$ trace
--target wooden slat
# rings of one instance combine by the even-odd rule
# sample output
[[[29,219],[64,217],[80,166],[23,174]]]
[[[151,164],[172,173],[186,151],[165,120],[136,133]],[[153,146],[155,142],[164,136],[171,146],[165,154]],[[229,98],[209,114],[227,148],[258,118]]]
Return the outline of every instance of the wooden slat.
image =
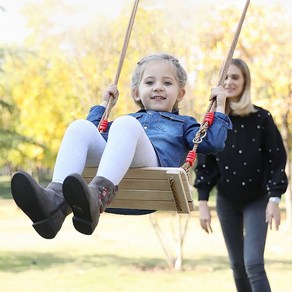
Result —
[[[111,203],[110,208],[122,208],[133,209],[152,210],[162,210],[177,211],[176,206],[174,202],[164,201],[155,201],[155,203],[152,201],[143,201],[143,204],[141,204],[141,201],[131,200],[125,201],[127,200],[116,200],[116,199]]]
[[[167,168],[152,168],[148,167],[150,168],[136,168],[128,169],[130,170],[126,173],[125,178],[129,178],[142,179],[167,179],[166,172]]]
[[[119,190],[124,189],[130,189],[149,190],[169,190],[169,181],[165,179],[166,180],[151,180],[139,179],[141,180],[134,179],[130,179],[124,178],[120,184],[119,185]]]
[[[133,209],[150,210],[154,210],[175,211],[177,212],[176,204],[175,206],[174,202],[160,201],[152,202],[154,201],[144,201],[141,205],[141,201],[129,200],[120,200],[116,199],[111,203],[110,208],[120,208]],[[190,211],[194,210],[192,201],[188,203]]]
[[[148,168],[133,168],[129,170],[119,185],[119,190],[115,199],[110,206],[112,208],[125,208],[132,209],[155,210],[169,210],[176,211],[180,213],[189,213],[194,210],[192,195],[186,172],[181,168],[146,167]],[[97,168],[86,168],[83,173],[84,179],[89,183],[96,174]],[[176,197],[173,196],[175,191]]]
[[[166,171],[170,169],[170,168],[162,167],[146,167],[144,168],[133,168],[129,169],[124,178],[128,178],[126,177],[137,179],[167,179],[166,172]],[[83,173],[83,177],[91,177],[91,178],[95,176],[97,171],[96,167],[88,167],[86,168],[85,168]],[[185,171],[181,168],[171,168],[172,170]]]
[[[155,190],[153,191],[159,190],[163,191],[164,190],[169,190],[169,180],[140,180],[140,181],[136,179],[123,179],[121,183],[119,185],[119,190],[125,189],[125,190],[129,189],[146,190]],[[185,190],[188,190],[189,186],[189,182],[183,181],[183,186]],[[88,184],[91,181],[93,177],[84,177],[84,178]],[[188,200],[192,200],[190,192],[187,191],[186,193]]]
[[[173,202],[172,192],[170,190],[166,191],[155,191],[155,192],[151,190],[131,190],[129,189],[125,190],[121,189],[123,190],[119,190],[116,196],[116,199],[123,200],[129,200],[150,201],[169,201]]]

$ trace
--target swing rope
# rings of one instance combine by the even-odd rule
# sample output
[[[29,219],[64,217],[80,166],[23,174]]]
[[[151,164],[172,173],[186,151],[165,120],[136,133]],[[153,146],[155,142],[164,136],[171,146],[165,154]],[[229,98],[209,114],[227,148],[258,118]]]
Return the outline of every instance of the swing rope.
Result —
[[[211,100],[206,113],[202,123],[200,127],[193,140],[194,144],[193,148],[188,154],[185,163],[181,166],[187,173],[192,168],[196,159],[196,152],[199,145],[203,140],[207,133],[208,128],[210,127],[213,122],[214,118],[214,111],[216,107],[216,97]],[[222,69],[220,73],[218,82],[218,86],[222,86],[226,78],[227,72],[229,68],[238,40],[242,27],[246,14],[250,1],[251,0],[247,0],[245,6],[243,10],[235,33],[232,42],[227,56]]]
[[[107,209],[107,212],[118,214],[135,215],[151,214],[155,210],[172,210],[180,213],[189,214],[194,209],[192,192],[189,183],[188,173],[195,161],[196,157],[196,153],[199,143],[201,143],[213,121],[216,104],[216,97],[213,98],[209,97],[210,103],[202,123],[193,140],[194,144],[193,150],[189,151],[184,165],[178,168],[148,167],[137,169],[130,169],[127,173],[119,186],[119,193],[116,199],[111,203],[111,207]],[[247,1],[230,48],[228,55],[220,73],[218,85],[223,85],[239,36],[250,0]],[[136,0],[134,6],[128,28],[120,58],[115,80],[115,84],[117,85],[121,71],[134,21],[135,15],[137,10],[138,0]],[[107,119],[113,106],[111,101],[113,97],[111,97],[106,107],[106,111],[98,127],[101,132],[106,131],[108,123]],[[89,183],[96,174],[96,168],[89,168],[87,167],[83,173],[83,176]]]
[[[207,134],[208,128],[212,125],[214,118],[214,113],[216,106],[216,97],[211,99],[207,110],[202,123],[201,123],[200,127],[193,140],[194,144],[193,149],[189,151],[184,164],[181,166],[187,173],[191,169],[194,164],[197,155],[196,153],[199,145]],[[250,2],[250,0],[247,0],[245,6],[243,10],[235,33],[227,56],[220,73],[218,82],[218,86],[222,86],[226,77],[239,37],[242,27]],[[139,0],[135,0],[128,26],[120,56],[117,70],[114,82],[117,86],[120,75],[124,61],[130,38],[135,18],[137,11]],[[100,132],[106,132],[108,124],[108,119],[113,106],[112,100],[113,96],[111,96],[107,104],[105,111],[99,124],[98,128]]]
[[[126,54],[132,30],[134,23],[135,18],[137,11],[139,0],[135,0],[130,19],[129,21],[127,30],[123,44],[123,46],[120,54],[119,61],[114,81],[114,84],[117,85],[118,83],[121,72]],[[111,96],[108,102],[104,113],[100,122],[98,126],[99,131],[101,132],[105,132],[107,128],[109,115],[113,107],[113,103],[112,102],[113,96]]]

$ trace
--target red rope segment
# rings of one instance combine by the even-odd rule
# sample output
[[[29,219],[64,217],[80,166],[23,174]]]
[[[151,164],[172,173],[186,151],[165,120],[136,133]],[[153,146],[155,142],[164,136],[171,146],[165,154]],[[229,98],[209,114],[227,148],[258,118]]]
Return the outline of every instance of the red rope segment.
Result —
[[[242,27],[250,1],[251,0],[247,0],[245,6],[243,10],[235,33],[232,42],[227,56],[222,68],[219,78],[218,82],[218,86],[223,85],[225,79],[237,44],[238,40]],[[193,149],[192,151],[196,152],[198,146],[202,141],[205,136],[206,136],[209,125],[208,122],[209,124],[208,117],[206,121],[206,116],[211,112],[213,112],[213,114],[216,107],[216,97],[212,98],[208,108],[207,113],[200,127],[193,140],[194,144]],[[187,160],[189,159],[186,159],[185,163],[181,166],[187,173],[191,168],[193,164],[188,161]]]
[[[190,164],[191,167],[194,163],[196,159],[197,154],[196,153],[194,150],[192,150],[188,152],[187,156],[185,161]]]
[[[205,116],[203,122],[204,123],[206,122],[208,125],[209,128],[212,124],[214,120],[214,112],[208,112]]]
[[[114,84],[117,85],[118,83],[121,72],[129,42],[135,18],[137,11],[139,0],[135,0],[132,11],[124,41],[122,49],[120,54],[119,61],[115,77]],[[100,122],[98,126],[99,131],[101,132],[105,132],[107,130],[107,126],[105,129],[100,127],[101,124],[103,120],[107,120],[108,121],[110,113],[113,107],[113,103],[112,101],[113,97],[111,95],[108,102],[104,113]]]
[[[106,131],[108,126],[108,120],[102,120],[99,125],[98,130],[102,133]]]

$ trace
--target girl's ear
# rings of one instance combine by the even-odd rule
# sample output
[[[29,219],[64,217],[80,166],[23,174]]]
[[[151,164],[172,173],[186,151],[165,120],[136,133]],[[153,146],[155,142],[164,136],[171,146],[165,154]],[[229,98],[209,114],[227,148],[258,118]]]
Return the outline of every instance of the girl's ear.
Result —
[[[141,99],[139,95],[139,92],[137,88],[133,88],[135,89],[132,89],[132,96],[135,101],[140,101]]]
[[[180,102],[184,97],[186,93],[186,91],[183,87],[183,89],[180,89],[177,99],[178,102]]]

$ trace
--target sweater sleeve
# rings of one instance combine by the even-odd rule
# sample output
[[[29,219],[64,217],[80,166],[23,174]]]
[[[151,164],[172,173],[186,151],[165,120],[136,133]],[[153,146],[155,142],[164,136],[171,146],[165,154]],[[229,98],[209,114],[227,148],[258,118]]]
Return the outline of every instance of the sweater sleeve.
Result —
[[[194,185],[195,187],[198,191],[198,200],[208,200],[210,192],[217,183],[218,177],[219,177],[219,173],[216,160],[214,155],[209,154],[209,155],[198,154],[197,159],[197,163],[195,168],[195,172],[196,176]]]
[[[281,135],[277,127],[274,122],[271,114],[268,111],[264,124],[264,137],[263,150],[265,154],[267,166],[267,183],[266,185],[268,197],[280,197],[286,191],[288,184],[287,177],[285,171],[286,162],[287,158],[285,149]]]

